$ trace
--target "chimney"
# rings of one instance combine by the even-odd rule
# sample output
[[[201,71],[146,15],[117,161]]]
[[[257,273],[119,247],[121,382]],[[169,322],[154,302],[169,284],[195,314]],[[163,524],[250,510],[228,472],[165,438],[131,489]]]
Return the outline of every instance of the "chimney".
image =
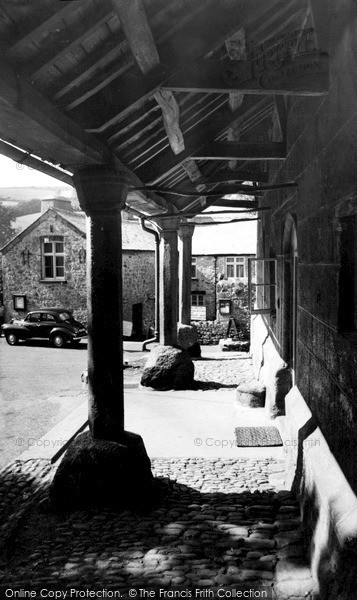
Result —
[[[66,198],[58,197],[59,198],[54,198],[42,199],[41,202],[41,213],[43,213],[50,208],[67,211],[73,211],[72,207],[71,200]]]

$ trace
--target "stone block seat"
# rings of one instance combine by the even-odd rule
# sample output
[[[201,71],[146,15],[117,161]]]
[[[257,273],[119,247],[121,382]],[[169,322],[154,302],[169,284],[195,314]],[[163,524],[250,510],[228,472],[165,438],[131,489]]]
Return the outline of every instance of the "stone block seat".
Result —
[[[237,386],[235,404],[237,408],[243,407],[256,408],[263,408],[265,405],[265,397],[266,389],[264,385],[260,382],[256,380],[251,381],[243,382]]]

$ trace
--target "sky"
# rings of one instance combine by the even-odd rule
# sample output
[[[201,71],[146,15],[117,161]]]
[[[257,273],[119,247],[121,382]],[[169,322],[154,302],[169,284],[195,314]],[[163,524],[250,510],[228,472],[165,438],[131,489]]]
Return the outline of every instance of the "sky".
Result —
[[[60,181],[28,167],[17,163],[14,161],[0,154],[0,188],[7,187],[20,187],[41,186],[39,187],[52,186],[68,188],[69,186]]]

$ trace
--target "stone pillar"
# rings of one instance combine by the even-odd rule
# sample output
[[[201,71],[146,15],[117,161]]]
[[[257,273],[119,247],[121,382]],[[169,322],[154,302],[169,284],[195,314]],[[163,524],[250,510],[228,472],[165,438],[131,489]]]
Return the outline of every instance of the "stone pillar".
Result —
[[[181,218],[173,216],[173,217],[158,219],[157,224],[160,229],[160,301],[159,341],[161,345],[168,346],[175,346],[177,341],[178,303],[178,229]]]
[[[87,215],[87,249],[88,341],[88,380],[89,402],[89,422],[93,438],[117,441],[124,429],[123,382],[122,300],[122,257],[121,234],[121,211],[124,206],[129,184],[115,170],[105,166],[94,166],[79,170],[73,177],[81,207]]]
[[[87,243],[88,335],[89,432],[79,434],[70,444],[55,474],[50,491],[50,500],[56,506],[70,510],[85,507],[110,505],[116,508],[140,508],[150,500],[153,480],[150,462],[142,439],[139,435],[124,431],[123,360],[122,317],[122,271],[121,210],[124,206],[129,184],[126,175],[105,164],[82,168],[73,176],[81,207],[88,215]]]
[[[188,223],[180,224],[179,233],[180,242],[179,253],[179,322],[186,325],[191,325],[191,274],[192,252],[192,237],[194,230],[194,224]]]

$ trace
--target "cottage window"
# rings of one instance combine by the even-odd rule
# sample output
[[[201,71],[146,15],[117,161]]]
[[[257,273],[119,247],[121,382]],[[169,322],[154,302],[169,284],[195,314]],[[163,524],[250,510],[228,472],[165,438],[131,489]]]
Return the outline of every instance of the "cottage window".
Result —
[[[64,280],[64,236],[52,236],[50,237],[46,237],[42,239],[42,279],[60,280]]]
[[[191,263],[191,277],[192,279],[196,279],[197,277],[197,258],[193,257],[192,256]]]
[[[192,306],[204,306],[204,294],[194,293],[192,293]]]
[[[226,257],[226,276],[228,279],[233,278],[242,278],[246,277],[245,270],[245,257]]]

